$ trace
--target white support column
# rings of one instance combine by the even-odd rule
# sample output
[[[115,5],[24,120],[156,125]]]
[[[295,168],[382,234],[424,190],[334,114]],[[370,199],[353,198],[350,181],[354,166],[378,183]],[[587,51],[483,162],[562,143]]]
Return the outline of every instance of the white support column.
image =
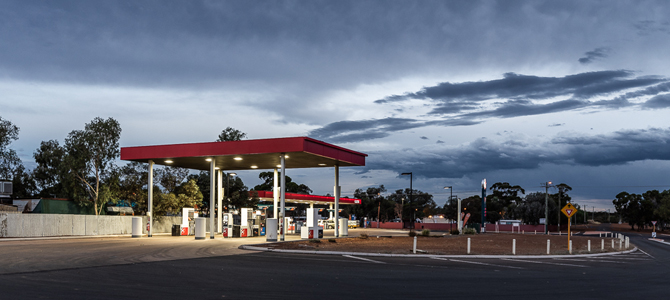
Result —
[[[217,170],[217,221],[216,230],[217,228],[217,233],[222,233],[222,221],[223,209],[222,202],[223,198],[222,177],[223,174],[222,170]]]
[[[278,170],[276,167],[274,170],[274,178],[273,182],[274,186],[273,191],[273,218],[279,219],[278,218],[278,205],[280,194],[279,187]]]
[[[332,219],[333,219],[333,204],[329,204],[329,218]]]
[[[281,188],[280,195],[280,216],[279,221],[281,225],[280,226],[282,230],[281,232],[280,241],[284,241],[285,239],[286,226],[285,221],[285,188],[286,184],[285,177],[285,153],[281,153],[281,179],[280,190]]]
[[[312,202],[308,203],[310,204],[310,208],[312,208],[313,210],[314,206],[314,203]]]
[[[334,199],[335,203],[334,208],[334,221],[335,237],[339,237],[339,200],[340,196],[339,175],[339,166],[335,164],[335,178]]]
[[[148,177],[148,209],[147,213],[148,223],[148,229],[147,231],[148,237],[152,237],[153,221],[152,215],[153,201],[153,167],[154,163],[153,160],[149,160]]]
[[[210,211],[209,216],[210,222],[210,239],[214,239],[215,230],[214,229],[214,222],[215,200],[215,190],[216,192],[215,183],[215,160],[211,158],[210,167],[210,201],[209,205]]]

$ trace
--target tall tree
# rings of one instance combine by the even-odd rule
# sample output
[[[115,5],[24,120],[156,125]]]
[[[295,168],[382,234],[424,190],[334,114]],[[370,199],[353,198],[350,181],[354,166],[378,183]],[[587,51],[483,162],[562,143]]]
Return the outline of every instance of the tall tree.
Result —
[[[59,145],[58,140],[51,140],[47,141],[42,141],[39,148],[33,154],[37,166],[33,170],[33,174],[36,184],[39,189],[39,195],[45,197],[69,197],[64,187],[64,182],[69,179],[68,171],[64,163],[65,149]]]
[[[18,139],[19,128],[8,120],[6,120],[0,117],[0,179],[11,180],[18,166],[21,165],[21,161],[15,150],[9,148],[9,145],[14,141]]]
[[[234,141],[239,141],[245,138],[246,134],[239,130],[235,129],[231,127],[227,127],[220,133],[217,140],[215,141],[219,142]]]
[[[164,188],[167,193],[174,193],[176,188],[181,184],[188,175],[189,170],[185,168],[177,167],[166,166],[162,168],[156,169],[156,181]]]
[[[291,193],[306,194],[310,194],[313,192],[307,185],[294,182],[290,176],[285,176],[286,188],[286,192]],[[263,180],[263,183],[255,186],[252,190],[261,191],[272,191],[274,186],[274,172],[271,172],[261,172],[259,175],[259,179]]]
[[[110,200],[105,193],[101,193],[101,185],[111,169],[115,159],[119,157],[120,152],[119,147],[119,140],[121,132],[121,128],[118,122],[112,118],[104,119],[97,117],[89,123],[85,124],[84,130],[75,130],[70,133],[65,141],[65,148],[67,152],[65,161],[70,171],[79,181],[84,187],[94,208],[96,215],[99,215],[105,205],[102,205]]]

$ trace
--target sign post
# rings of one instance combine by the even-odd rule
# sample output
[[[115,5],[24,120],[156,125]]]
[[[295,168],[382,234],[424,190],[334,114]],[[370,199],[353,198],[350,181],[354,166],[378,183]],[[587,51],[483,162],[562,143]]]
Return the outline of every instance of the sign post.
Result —
[[[655,226],[657,222],[658,221],[652,221],[653,226],[652,237],[652,238],[656,238]]]
[[[577,210],[571,203],[567,203],[561,210],[567,217],[569,221],[568,224],[568,247],[570,247],[570,242],[571,236],[570,232],[571,222],[571,217],[575,214]],[[570,252],[571,254],[571,248],[570,250],[569,248]]]

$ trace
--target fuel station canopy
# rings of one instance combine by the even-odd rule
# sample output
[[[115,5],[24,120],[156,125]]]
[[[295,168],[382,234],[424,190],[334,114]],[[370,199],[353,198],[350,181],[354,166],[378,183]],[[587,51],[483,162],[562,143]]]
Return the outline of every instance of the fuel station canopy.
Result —
[[[127,147],[121,147],[121,160],[144,162],[152,161],[156,164],[200,170],[208,170],[213,159],[216,166],[223,170],[275,169],[279,167],[281,154],[285,154],[285,168],[308,168],[342,166],[364,166],[366,154],[347,149],[307,137],[282,138],[198,143]]]

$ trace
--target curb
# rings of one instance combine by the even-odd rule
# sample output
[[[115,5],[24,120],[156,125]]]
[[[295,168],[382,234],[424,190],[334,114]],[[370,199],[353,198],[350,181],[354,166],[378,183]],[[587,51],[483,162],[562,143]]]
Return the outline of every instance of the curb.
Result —
[[[132,234],[124,234],[120,235],[97,235],[75,236],[66,236],[44,237],[23,237],[19,238],[5,237],[0,238],[0,243],[4,242],[17,241],[29,241],[48,240],[52,240],[75,239],[80,239],[103,238],[109,238],[128,237],[132,237]],[[153,235],[155,236],[160,235],[171,235],[171,233],[158,233]],[[146,238],[148,235],[144,234],[140,237]]]
[[[559,255],[432,255],[410,254],[392,254],[376,253],[354,252],[328,251],[289,250],[276,249],[272,249],[265,247],[261,247],[254,245],[241,245],[238,249],[256,251],[284,253],[307,254],[330,255],[349,255],[375,257],[393,257],[414,258],[418,257],[427,258],[564,258],[568,257],[573,258],[588,257],[609,256],[632,253],[639,249],[635,246],[633,249],[619,252],[596,253],[592,254]]]

